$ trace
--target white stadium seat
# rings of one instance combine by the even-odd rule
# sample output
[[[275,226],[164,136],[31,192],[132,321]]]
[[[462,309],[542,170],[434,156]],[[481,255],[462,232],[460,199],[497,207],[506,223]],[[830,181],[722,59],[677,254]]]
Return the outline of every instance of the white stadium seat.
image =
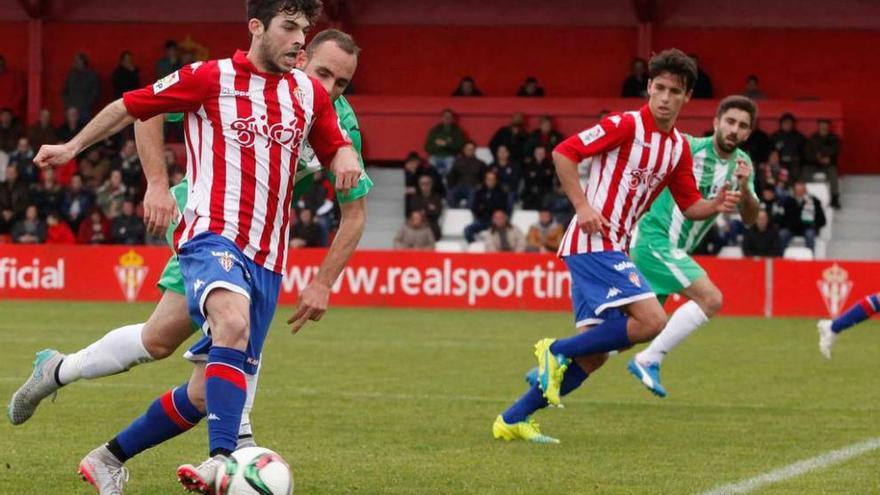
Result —
[[[731,259],[740,259],[744,257],[744,255],[741,246],[724,246],[718,254],[718,258]]]
[[[486,248],[485,243],[481,241],[478,241],[468,244],[466,251],[469,253],[486,253]]]
[[[814,260],[814,255],[812,251],[808,248],[804,246],[789,246],[785,251],[783,257],[786,259],[804,261]]]
[[[488,147],[478,147],[475,151],[475,157],[487,164],[492,164],[494,161],[494,157],[491,151]]]
[[[538,222],[539,214],[537,210],[515,210],[510,222],[524,234],[528,233],[530,227],[534,224]]]
[[[464,251],[464,245],[462,241],[441,240],[435,243],[435,252],[454,253],[459,253]]]
[[[469,209],[450,208],[446,210],[442,219],[442,236],[445,238],[464,238],[464,228],[473,222],[473,215]]]
[[[817,198],[826,210],[830,204],[830,190],[828,184],[824,182],[810,182],[806,184],[807,192]]]

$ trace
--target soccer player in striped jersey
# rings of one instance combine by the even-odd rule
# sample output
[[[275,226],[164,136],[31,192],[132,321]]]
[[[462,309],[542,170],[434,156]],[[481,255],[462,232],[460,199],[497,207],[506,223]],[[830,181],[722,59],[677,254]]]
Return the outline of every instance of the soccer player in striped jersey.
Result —
[[[572,298],[576,327],[581,333],[566,339],[543,338],[535,346],[538,363],[538,382],[507,410],[497,417],[493,426],[493,437],[506,440],[525,440],[538,443],[558,443],[557,439],[542,434],[530,415],[549,404],[558,405],[561,397],[574,390],[607,359],[607,353],[653,339],[665,327],[666,315],[645,279],[627,255],[632,228],[660,192],[668,186],[674,199],[687,218],[698,220],[735,209],[740,195],[724,185],[713,200],[703,199],[695,183],[689,146],[684,136],[675,129],[675,121],[682,107],[690,98],[697,75],[696,62],[679,50],[671,49],[655,55],[649,63],[648,104],[639,110],[606,116],[599,124],[565,140],[554,151],[553,156],[560,183],[577,211],[565,234],[558,253],[568,267],[572,280]],[[582,187],[577,173],[577,163],[592,157],[586,192]]]
[[[8,415],[13,424],[21,424],[29,419],[42,399],[56,392],[59,388],[83,378],[94,379],[123,372],[138,364],[165,358],[175,351],[194,331],[186,310],[185,289],[176,256],[171,256],[158,284],[163,293],[162,298],[147,322],[115,329],[94,343],[79,351],[66,356],[51,350],[38,353],[34,373],[16,393],[9,404]],[[356,71],[358,48],[351,36],[337,30],[329,29],[317,34],[299,56],[297,67],[321,82],[333,101],[341,125],[352,141],[362,165],[360,128],[353,110],[342,94]],[[171,209],[176,207],[181,215],[186,203],[188,186],[186,180],[171,189],[171,195],[167,195],[167,177],[162,156],[162,116],[145,123],[135,123],[138,147],[150,186],[145,200],[146,218],[153,231],[161,231],[166,224],[168,243],[173,248],[173,232],[177,224]],[[337,199],[340,203],[341,225],[326,257],[348,259],[364,229],[366,216],[366,196],[374,185],[365,172],[356,187],[347,194],[337,190]],[[294,187],[293,202],[312,186],[312,175],[322,168],[312,152],[301,154]],[[239,448],[254,444],[249,418],[256,389],[256,375],[248,377],[248,396],[239,433]],[[102,470],[107,476],[91,473],[91,480],[110,478],[109,471],[121,469],[121,463],[100,447],[89,454],[91,466],[100,465],[99,459],[110,456],[109,466]],[[310,283],[319,286],[325,275],[319,275]],[[333,277],[334,266],[319,269]],[[309,154],[313,159],[307,162],[303,154]]]
[[[52,350],[38,352],[35,374],[52,378],[35,382],[33,375],[14,395],[8,406],[8,417],[13,424],[22,424],[30,418],[42,399],[56,392],[58,388],[82,379],[95,379],[123,372],[139,364],[165,359],[192,335],[193,328],[186,310],[185,289],[176,256],[172,254],[157,284],[164,294],[148,322],[116,328],[91,345],[67,356]],[[351,36],[338,30],[329,29],[317,34],[299,57],[297,67],[320,81],[330,95],[342,126],[352,141],[363,167],[360,129],[354,111],[342,94],[356,71],[358,48]],[[169,246],[173,248],[173,232],[186,204],[188,184],[185,179],[167,192],[167,176],[162,155],[162,116],[145,123],[135,123],[139,153],[144,164],[149,186],[145,204],[145,218],[151,231],[157,234],[165,230]],[[355,239],[359,239],[365,226],[366,196],[374,184],[365,172],[356,186],[347,195],[338,190],[336,196],[341,206],[342,222],[328,254],[329,259],[339,256],[347,260],[353,250]],[[322,168],[312,152],[304,152],[300,157],[294,185],[293,203],[313,186],[313,175]],[[325,276],[320,276],[310,283],[319,285]],[[334,182],[332,171],[327,173]]]
[[[636,266],[646,278],[662,304],[671,293],[685,296],[689,301],[675,311],[660,334],[628,363],[628,371],[657,396],[666,397],[666,391],[660,380],[660,367],[665,356],[718,312],[722,304],[722,293],[712,282],[706,273],[690,255],[700,243],[714,223],[717,214],[702,220],[688,220],[674,201],[669,189],[663,191],[639,224],[631,249],[631,255]],[[753,169],[749,155],[738,147],[749,138],[757,116],[757,108],[754,102],[745,96],[730,96],[720,101],[714,121],[714,135],[698,138],[687,136],[693,158],[693,170],[699,190],[704,198],[713,200],[725,184],[734,184],[734,189],[742,193],[739,208],[743,223],[749,226],[755,222],[760,208],[753,181]]]
[[[880,311],[880,293],[875,293],[867,296],[851,307],[841,315],[832,320],[825,319],[818,322],[819,342],[819,348],[822,355],[831,360],[832,348],[840,333],[872,317]]]
[[[344,136],[326,91],[302,71],[292,71],[307,31],[322,10],[320,0],[248,0],[248,11],[251,46],[248,52],[237,52],[232,58],[192,64],[153,85],[127,94],[104,109],[70,144],[42,147],[35,160],[41,166],[63,163],[94,142],[139,119],[143,121],[161,113],[185,111],[190,188],[188,202],[174,235],[191,318],[207,335],[190,350],[194,355],[207,354],[207,365],[197,365],[188,383],[159,398],[127,431],[133,449],[139,452],[183,432],[207,415],[210,458],[199,466],[183,465],[177,476],[187,490],[210,494],[215,477],[235,447],[246,394],[246,375],[255,373],[280,290],[280,272],[286,261],[290,203],[297,160],[306,140],[324,166],[336,173],[336,187],[346,193],[355,187],[363,172],[349,140]],[[313,310],[297,312],[294,327],[317,314]],[[205,400],[204,409],[198,406],[202,396]]]

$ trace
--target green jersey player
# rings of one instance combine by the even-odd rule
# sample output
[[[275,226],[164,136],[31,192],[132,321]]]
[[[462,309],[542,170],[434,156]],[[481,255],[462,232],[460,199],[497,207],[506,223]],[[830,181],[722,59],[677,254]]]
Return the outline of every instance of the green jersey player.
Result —
[[[668,189],[665,189],[638,224],[638,233],[631,246],[631,257],[662,303],[670,294],[681,294],[690,300],[676,311],[669,319],[665,328],[647,347],[628,363],[628,370],[657,396],[664,397],[667,393],[660,380],[659,369],[665,355],[718,312],[722,304],[722,294],[691,255],[716,220],[717,215],[701,221],[687,220],[676,205]],[[720,102],[714,121],[714,135],[702,138],[688,137],[693,158],[694,174],[698,187],[705,198],[712,198],[725,183],[733,184],[743,192],[739,207],[743,222],[747,225],[753,224],[758,216],[759,203],[754,190],[751,161],[747,153],[738,148],[748,137],[755,123],[757,108],[751,100],[742,96],[730,96]]]
[[[38,352],[33,374],[13,396],[8,406],[8,417],[13,424],[22,424],[30,418],[42,399],[54,393],[61,387],[83,378],[94,379],[123,372],[138,364],[163,359],[172,353],[191,336],[193,329],[188,313],[182,278],[176,257],[172,255],[158,283],[164,294],[146,323],[118,327],[87,347],[69,355],[50,350]],[[296,331],[309,320],[318,321],[327,308],[331,286],[352,254],[363,232],[366,218],[365,198],[374,183],[363,172],[357,186],[344,193],[337,191],[342,216],[339,230],[315,278],[301,293],[297,313],[288,321]],[[350,104],[341,96],[356,71],[358,47],[350,36],[337,30],[327,30],[318,34],[298,57],[297,67],[319,80],[332,99],[343,130],[347,133],[359,155],[361,151],[361,138],[356,117]],[[170,244],[177,214],[187,202],[187,185],[182,183],[168,190],[162,143],[162,116],[147,122],[135,124],[139,153],[150,185],[145,200],[145,222],[152,233],[165,232]],[[88,455],[90,464],[96,467],[95,480],[101,490],[119,488],[121,465],[100,447]],[[322,169],[310,149],[304,149],[300,157],[294,187],[293,202],[312,185],[314,172]],[[255,376],[248,384],[248,397],[240,433],[240,447],[253,443],[247,412],[252,407],[256,381]]]

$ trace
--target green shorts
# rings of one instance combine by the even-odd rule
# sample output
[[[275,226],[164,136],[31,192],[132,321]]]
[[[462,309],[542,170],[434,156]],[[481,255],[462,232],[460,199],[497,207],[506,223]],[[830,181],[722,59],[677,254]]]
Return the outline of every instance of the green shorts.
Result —
[[[682,249],[674,248],[667,242],[653,242],[651,243],[638,243],[630,252],[631,257],[638,269],[645,277],[658,297],[679,293],[701,278],[705,277],[706,273],[699,264]]]
[[[185,287],[177,256],[173,255],[167,263],[157,284],[162,291],[171,291],[185,296]]]

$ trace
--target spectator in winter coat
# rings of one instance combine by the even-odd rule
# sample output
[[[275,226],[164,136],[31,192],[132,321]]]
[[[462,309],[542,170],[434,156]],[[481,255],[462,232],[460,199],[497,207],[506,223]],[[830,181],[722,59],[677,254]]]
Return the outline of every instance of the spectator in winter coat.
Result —
[[[755,224],[745,231],[742,248],[745,256],[772,257],[782,256],[781,243],[778,229],[770,223],[769,216],[766,211],[760,210]]]
[[[415,210],[410,213],[407,222],[403,225],[395,236],[394,241],[394,248],[405,250],[425,250],[434,249],[435,245],[435,239],[432,230],[425,220],[424,212],[419,210]]]
[[[821,229],[826,223],[824,211],[819,200],[806,192],[806,184],[799,180],[794,184],[791,196],[784,201],[785,214],[780,232],[784,251],[793,236],[804,236],[807,247],[812,250],[815,246],[815,239]]]
[[[461,208],[461,203],[465,200],[465,207],[470,207],[477,187],[481,184],[487,165],[475,156],[476,148],[475,143],[469,141],[464,147],[461,155],[455,161],[447,177],[448,196],[447,200],[450,208]]]

